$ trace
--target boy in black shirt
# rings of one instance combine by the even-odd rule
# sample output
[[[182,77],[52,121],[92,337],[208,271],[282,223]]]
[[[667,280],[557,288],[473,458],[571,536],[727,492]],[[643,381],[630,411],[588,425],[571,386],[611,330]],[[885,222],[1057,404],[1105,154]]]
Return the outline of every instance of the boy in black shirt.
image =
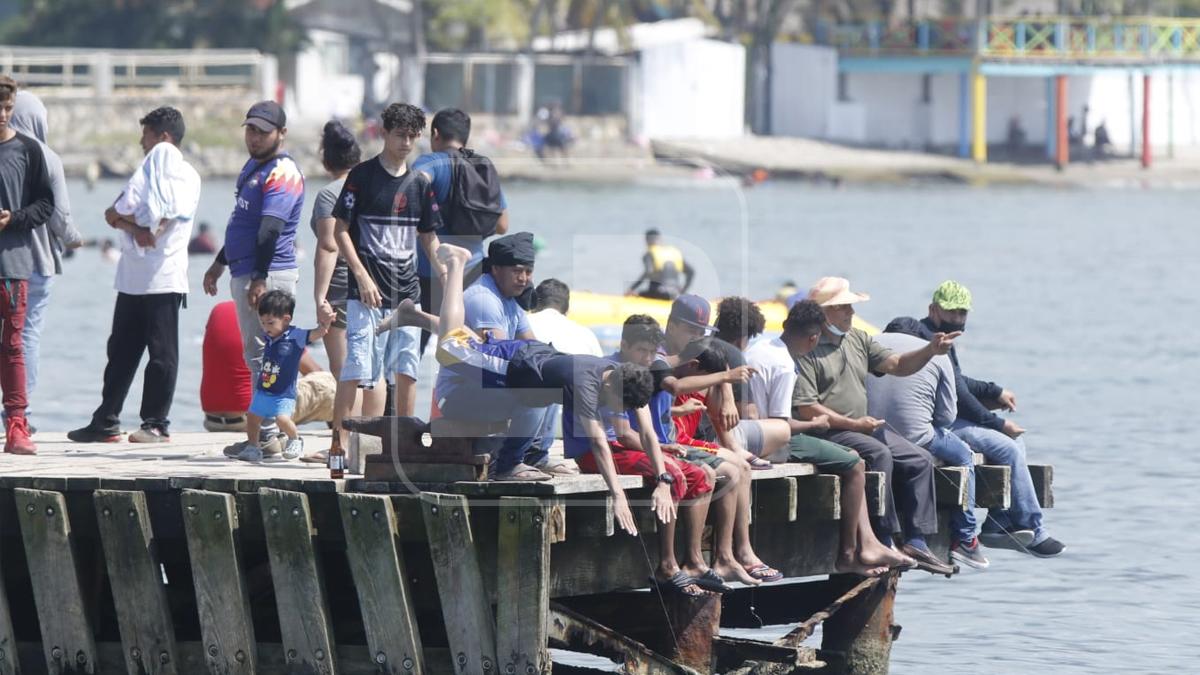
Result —
[[[385,147],[379,155],[356,166],[349,173],[332,214],[336,220],[335,233],[340,252],[350,271],[347,308],[347,357],[340,374],[334,409],[334,429],[341,433],[341,420],[349,415],[355,399],[355,386],[364,389],[362,415],[372,416],[382,415],[387,391],[375,386],[384,376],[395,384],[395,416],[411,416],[414,411],[420,330],[410,326],[376,333],[383,316],[404,300],[420,298],[415,263],[418,244],[430,253],[437,247],[436,231],[442,223],[430,179],[420,172],[408,171],[405,160],[426,125],[422,110],[405,103],[393,103],[382,114]]]

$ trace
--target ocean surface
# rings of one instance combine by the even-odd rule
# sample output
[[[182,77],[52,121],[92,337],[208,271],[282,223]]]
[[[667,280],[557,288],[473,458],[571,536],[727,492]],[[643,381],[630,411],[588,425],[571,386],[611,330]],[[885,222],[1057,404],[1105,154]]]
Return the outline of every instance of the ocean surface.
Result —
[[[1200,609],[1200,531],[1179,520],[1193,517],[1199,505],[1200,449],[1196,433],[1200,366],[1197,283],[1200,230],[1194,222],[1196,197],[1191,191],[998,189],[939,186],[835,189],[780,183],[745,190],[721,180],[626,186],[506,185],[513,230],[532,230],[544,241],[535,277],[559,277],[575,288],[619,294],[639,273],[643,230],[653,225],[680,246],[697,271],[696,292],[767,298],[788,278],[805,287],[818,277],[839,274],[872,296],[859,313],[879,325],[898,315],[923,316],[933,287],[946,278],[969,285],[976,300],[966,334],[958,342],[966,372],[1014,390],[1032,461],[1054,463],[1057,508],[1046,512],[1050,532],[1069,546],[1060,559],[1042,560],[991,550],[992,568],[950,579],[907,573],[901,583],[895,620],[905,628],[893,651],[893,673],[1136,673],[1194,672],[1200,652],[1195,620]],[[55,285],[42,345],[41,384],[32,398],[33,421],[41,430],[63,431],[85,424],[98,401],[111,315],[114,265],[90,247],[77,253]],[[175,430],[198,430],[202,331],[215,299],[202,295],[199,283],[211,257],[191,258],[192,291],[181,320],[181,364],[172,417]],[[119,191],[119,183],[104,180],[91,191],[72,183],[74,219],[87,238],[111,237],[101,213]],[[207,180],[199,216],[221,233],[232,205],[232,179]],[[304,251],[297,323],[313,325],[311,254],[314,242],[306,217],[300,239]],[[140,380],[130,393],[123,423],[136,429]],[[315,174],[308,185],[311,197],[323,182]]]

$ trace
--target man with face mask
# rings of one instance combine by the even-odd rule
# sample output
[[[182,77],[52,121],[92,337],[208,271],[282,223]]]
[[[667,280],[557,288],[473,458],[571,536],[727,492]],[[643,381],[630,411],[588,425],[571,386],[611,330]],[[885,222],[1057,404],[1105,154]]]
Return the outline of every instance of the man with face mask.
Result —
[[[792,403],[797,419],[811,419],[825,414],[831,427],[819,437],[857,451],[872,471],[882,471],[886,476],[885,515],[872,524],[880,541],[902,543],[901,552],[915,560],[920,568],[943,575],[953,570],[931,552],[924,538],[937,532],[933,459],[927,451],[911,443],[882,420],[868,416],[865,380],[867,376],[889,374],[905,378],[919,371],[934,356],[947,353],[958,333],[937,333],[921,348],[900,354],[885,348],[864,331],[853,327],[854,304],[870,299],[866,294],[852,292],[846,278],[822,277],[809,291],[808,298],[820,306],[826,318],[817,346],[797,361],[797,378]]]
[[[1012,478],[1010,510],[992,509],[981,528],[979,542],[991,548],[1007,548],[1040,557],[1054,557],[1066,549],[1062,543],[1047,534],[1042,522],[1042,514],[1027,465],[1023,435],[1026,431],[1011,420],[997,414],[992,410],[1016,411],[1015,395],[1011,391],[991,382],[973,379],[963,374],[955,347],[947,353],[953,366],[957,398],[957,418],[950,428],[953,433],[986,458],[988,463],[1010,465]],[[968,314],[972,307],[972,296],[968,289],[957,281],[949,280],[940,284],[933,294],[926,318],[919,320],[909,317],[898,318],[889,323],[885,331],[904,333],[927,340],[937,332],[962,332],[965,328]]]

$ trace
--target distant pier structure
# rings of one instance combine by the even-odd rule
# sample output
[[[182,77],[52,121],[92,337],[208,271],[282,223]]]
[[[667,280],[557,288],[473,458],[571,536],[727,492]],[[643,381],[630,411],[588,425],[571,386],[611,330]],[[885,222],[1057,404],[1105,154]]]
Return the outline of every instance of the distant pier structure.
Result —
[[[991,16],[987,17],[823,25],[815,32],[819,47],[776,45],[773,76],[781,80],[773,89],[785,102],[773,103],[774,133],[789,133],[876,145],[952,147],[959,156],[987,162],[990,144],[1018,145],[1035,158],[1041,152],[1061,167],[1088,146],[1101,153],[1115,141],[1149,168],[1155,144],[1173,154],[1177,140],[1186,146],[1200,143],[1190,135],[1188,118],[1176,119],[1175,98],[1188,98],[1200,82],[1200,19],[1141,17]],[[817,52],[830,75],[822,75],[830,105],[798,112],[798,104],[785,89],[817,71]],[[1191,110],[1178,111],[1186,118]]]

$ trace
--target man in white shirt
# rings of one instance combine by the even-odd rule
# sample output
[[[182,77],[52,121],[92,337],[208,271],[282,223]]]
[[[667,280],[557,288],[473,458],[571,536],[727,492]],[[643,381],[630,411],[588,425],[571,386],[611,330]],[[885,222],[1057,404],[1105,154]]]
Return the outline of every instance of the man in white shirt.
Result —
[[[534,310],[528,317],[535,338],[566,354],[603,357],[599,341],[591,330],[568,318],[570,291],[568,286],[560,280],[551,278],[541,282],[534,291]],[[561,415],[561,404],[552,404],[547,408],[536,443],[527,456],[526,462],[533,464],[548,458],[548,452],[556,437],[556,424]],[[560,473],[578,473],[569,467],[556,463]]]
[[[115,442],[120,440],[119,415],[144,351],[149,351],[149,359],[145,370],[140,429],[129,435],[129,442],[169,442],[169,412],[175,390],[178,361],[178,313],[188,291],[187,249],[199,200],[201,180],[194,168],[185,161],[179,148],[185,129],[183,117],[175,108],[161,107],[141,118],[141,144],[146,156],[113,206],[105,211],[105,220],[120,233],[122,251],[114,284],[118,292],[111,335],[108,342],[101,403],[88,426],[69,432],[68,437],[75,442]]]

